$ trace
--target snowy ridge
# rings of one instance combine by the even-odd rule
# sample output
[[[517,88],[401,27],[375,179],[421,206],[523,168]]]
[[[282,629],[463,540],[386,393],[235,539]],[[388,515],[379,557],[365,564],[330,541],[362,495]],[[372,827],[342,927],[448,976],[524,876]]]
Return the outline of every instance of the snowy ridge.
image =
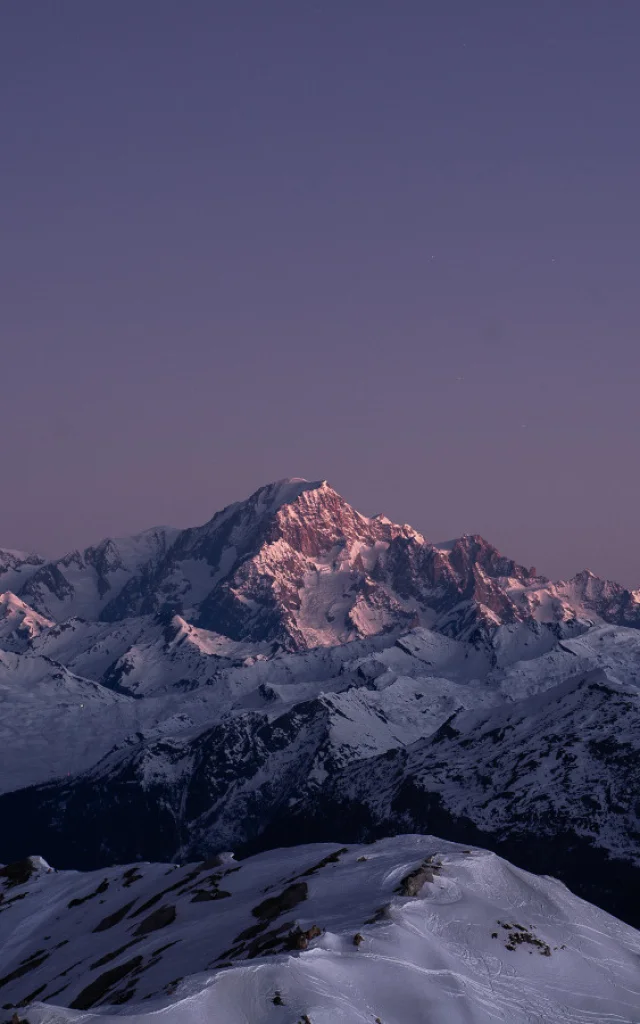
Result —
[[[4,859],[38,849],[61,866],[97,867],[116,861],[206,857],[220,848],[263,849],[303,835],[316,841],[337,834],[352,841],[399,830],[438,829],[446,835],[507,850],[523,866],[557,874],[583,894],[635,922],[640,910],[627,895],[628,884],[636,884],[640,849],[637,805],[640,721],[640,633],[625,627],[527,623],[500,627],[487,642],[471,644],[419,627],[397,638],[388,634],[336,647],[274,654],[219,638],[176,617],[93,624],[73,620],[37,636],[32,652],[5,655],[0,741],[11,769],[3,774],[0,816],[16,825],[0,842]],[[584,851],[616,858],[631,874],[590,871],[578,878],[579,859],[564,855],[569,835]],[[543,860],[537,847],[546,836]]]
[[[180,614],[187,622],[239,642],[274,643],[291,651],[341,643],[391,630],[405,630],[419,624],[464,639],[473,639],[501,624],[531,620],[555,622],[583,619],[640,627],[640,594],[584,571],[569,581],[554,583],[507,558],[477,535],[467,535],[447,544],[433,545],[409,526],[395,524],[381,514],[370,519],[356,511],[324,481],[309,482],[295,478],[264,486],[244,501],[226,507],[203,526],[182,530],[157,528],[128,539],[110,540],[52,562],[14,552],[0,552],[0,582],[45,617],[61,622],[72,616],[114,622],[135,616],[168,612]]]
[[[7,650],[13,650],[20,651],[26,649],[31,641],[54,625],[52,621],[37,613],[32,608],[10,591],[0,594],[0,643]]]
[[[75,551],[54,562],[46,562],[42,559],[33,560],[32,556],[14,568],[14,573],[21,572],[25,579],[18,593],[40,613],[59,622],[78,615],[88,619],[98,618],[105,606],[131,578],[143,572],[162,555],[179,531],[167,528],[153,528],[133,537],[115,539],[107,538],[94,547],[88,547],[83,552]]]
[[[498,834],[523,829],[540,836],[569,832],[607,850],[610,855],[627,857],[640,866],[640,848],[630,838],[637,834],[638,816],[633,794],[640,789],[640,693],[636,686],[612,681],[600,670],[569,679],[549,690],[513,704],[498,705],[485,712],[457,712],[434,734],[386,757],[350,767],[333,778],[330,790],[338,805],[354,800],[360,807],[368,807],[377,820],[396,818],[398,824],[424,827],[429,815],[429,793],[455,817],[471,820],[481,830]]]
[[[347,848],[329,844],[273,851],[238,863],[229,858],[188,865],[139,864],[86,874],[53,871],[39,858],[12,865],[0,882],[0,983],[7,1012],[25,1010],[33,1024],[50,1024],[80,1020],[88,1011],[96,1022],[115,1014],[137,1022],[158,1013],[175,1024],[205,1019],[233,1024],[275,1024],[282,1021],[406,1024],[439,1019],[451,1024],[528,1024],[535,1019],[550,1024],[590,1024],[606,1020],[633,1024],[640,1008],[640,934],[579,899],[553,879],[533,876],[480,849],[460,846],[427,836],[405,836]]]

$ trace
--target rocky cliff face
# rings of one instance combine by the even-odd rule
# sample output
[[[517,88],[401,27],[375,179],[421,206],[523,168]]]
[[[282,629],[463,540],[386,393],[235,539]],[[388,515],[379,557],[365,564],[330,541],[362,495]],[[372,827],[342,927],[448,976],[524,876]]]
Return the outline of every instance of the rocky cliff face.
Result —
[[[584,571],[569,582],[554,583],[502,555],[479,535],[465,536],[444,547],[432,544],[409,526],[392,523],[383,516],[368,518],[357,512],[324,481],[285,480],[261,488],[248,499],[225,508],[203,526],[179,531],[158,528],[127,540],[107,541],[54,562],[26,561],[17,554],[5,553],[6,579],[15,581],[17,594],[42,615],[60,622],[72,614],[113,623],[137,615],[178,614],[191,624],[240,641],[275,644],[286,650],[300,650],[423,625],[460,638],[481,637],[497,625],[527,620],[564,621],[582,617],[638,627],[640,623],[640,596]]]

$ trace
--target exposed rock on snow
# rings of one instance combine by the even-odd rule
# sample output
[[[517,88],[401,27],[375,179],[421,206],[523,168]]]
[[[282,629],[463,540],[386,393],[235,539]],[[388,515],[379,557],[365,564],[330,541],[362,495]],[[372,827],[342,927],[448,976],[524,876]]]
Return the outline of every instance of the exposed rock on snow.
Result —
[[[0,885],[0,986],[7,1014],[27,1015],[32,1024],[61,1024],[89,1011],[97,1023],[115,1013],[137,1023],[152,1013],[177,1024],[205,1019],[233,1024],[276,1024],[282,1020],[353,1024],[377,1020],[392,1024],[439,1020],[452,1024],[488,1024],[493,1021],[589,1024],[606,1020],[633,1024],[640,1006],[639,933],[579,899],[555,879],[526,874],[493,854],[426,836],[408,835],[343,850],[334,844],[273,851],[231,866],[139,864],[90,873],[38,871],[14,886]],[[195,898],[200,892],[210,893],[210,901]]]

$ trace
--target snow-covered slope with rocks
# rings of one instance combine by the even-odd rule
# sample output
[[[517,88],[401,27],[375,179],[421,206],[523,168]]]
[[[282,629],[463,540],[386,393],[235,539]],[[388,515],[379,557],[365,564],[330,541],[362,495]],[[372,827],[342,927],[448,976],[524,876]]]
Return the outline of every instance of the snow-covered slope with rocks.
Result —
[[[0,650],[0,711],[1,789],[6,790],[16,789],[54,778],[66,777],[89,768],[112,747],[115,736],[126,736],[138,728],[139,715],[136,705],[96,682],[77,675],[47,658],[14,653]]]
[[[158,1016],[172,1024],[206,1020],[235,1024],[301,1024],[414,1024],[445,1020],[449,1024],[532,1024],[593,1024],[605,1021],[636,1024],[640,1010],[640,933],[579,899],[553,878],[534,876],[487,852],[425,836],[407,835],[349,849],[333,844],[276,850],[236,863],[230,856],[187,865],[138,864],[85,874],[52,871],[39,857],[0,870],[0,987],[7,1016],[27,1014],[32,1024],[71,1024],[90,1015],[97,1022],[117,1013],[120,1019],[141,1022]]]
[[[637,761],[640,666],[640,595],[585,573],[556,584],[508,559],[477,535],[436,546],[406,525],[360,515],[324,482],[290,480],[272,484],[220,512],[201,528],[152,530],[128,540],[108,541],[54,562],[3,550],[0,556],[0,737],[0,824],[0,858],[24,857],[35,848],[62,867],[101,867],[117,861],[198,858],[230,846],[246,852],[308,839],[365,839],[396,830],[425,829],[505,851],[522,866],[555,873],[607,908],[640,923],[640,908],[624,898],[627,886],[640,884],[640,838]],[[608,856],[617,860],[614,874],[600,871]]]
[[[127,620],[134,633],[123,635],[120,622],[115,660],[96,683],[60,668],[54,690],[52,661],[36,653],[5,655],[16,681],[31,670],[35,677],[14,696],[5,681],[0,743],[11,767],[2,780],[8,792],[0,798],[0,817],[15,825],[0,841],[2,857],[19,857],[36,848],[61,866],[95,867],[116,861],[197,857],[227,847],[249,850],[337,834],[353,841],[408,828],[440,829],[445,835],[508,850],[523,867],[539,867],[541,841],[546,844],[543,868],[581,886],[580,892],[634,921],[640,910],[623,892],[639,880],[638,771],[640,633],[624,627],[524,623],[501,627],[485,643],[459,641],[419,627],[396,639],[388,635],[300,653],[220,655],[217,637],[196,629],[196,643],[178,616],[166,622],[151,618]],[[603,883],[597,872],[580,879],[566,844],[597,854],[618,859],[620,868]],[[88,628],[86,663],[105,664],[104,641]],[[51,642],[60,646],[66,638],[56,627]],[[128,675],[112,668],[133,663]]]
[[[32,641],[36,639],[43,631],[47,631],[54,625],[52,621],[39,614],[32,608],[10,591],[0,594],[0,644],[3,650],[23,651],[27,649]]]
[[[107,538],[95,546],[79,551],[74,551],[54,562],[15,553],[17,561],[6,573],[6,589],[16,590],[16,580],[18,594],[38,612],[58,622],[78,615],[88,619],[98,618],[103,610],[132,578],[139,578],[161,559],[179,531],[167,528],[153,528],[133,537],[116,539]],[[0,554],[0,570],[3,565]]]
[[[45,563],[45,559],[37,555],[21,551],[0,548],[0,591],[19,591],[29,578]]]

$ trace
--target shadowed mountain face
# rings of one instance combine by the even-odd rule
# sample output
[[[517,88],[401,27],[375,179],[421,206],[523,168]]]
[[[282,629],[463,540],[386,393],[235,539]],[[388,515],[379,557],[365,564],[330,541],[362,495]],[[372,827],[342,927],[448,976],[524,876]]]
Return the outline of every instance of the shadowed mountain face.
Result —
[[[286,480],[263,487],[245,501],[226,507],[203,526],[180,531],[159,528],[121,541],[106,540],[97,546],[50,563],[6,551],[0,564],[0,581],[41,615],[60,622],[72,615],[109,622],[160,612],[178,614],[192,624],[239,641],[274,643],[287,650],[302,650],[421,625],[461,638],[473,638],[496,625],[531,619],[554,622],[583,617],[633,626],[640,625],[639,595],[584,571],[570,581],[555,584],[505,557],[479,536],[465,536],[446,546],[433,545],[409,526],[395,524],[382,516],[368,518],[358,513],[325,482]]]
[[[305,841],[361,841],[392,833],[435,830],[459,842],[477,842],[506,854],[523,867],[559,877],[581,894],[631,922],[640,921],[640,908],[629,895],[639,890],[640,634],[625,627],[522,624],[500,628],[484,643],[452,640],[419,627],[400,638],[374,638],[334,648],[239,661],[190,649],[195,639],[143,618],[138,628],[153,641],[127,656],[138,662],[117,690],[85,680],[32,653],[6,655],[0,667],[20,688],[22,705],[14,695],[15,724],[8,707],[4,747],[18,764],[21,743],[25,751],[24,772],[32,773],[42,757],[41,785],[19,785],[0,797],[0,818],[13,824],[0,840],[0,859],[15,859],[36,848],[62,867],[96,868],[116,862],[205,857],[225,848],[247,853]],[[75,657],[96,657],[92,633],[89,654]],[[55,763],[58,779],[46,777]]]

